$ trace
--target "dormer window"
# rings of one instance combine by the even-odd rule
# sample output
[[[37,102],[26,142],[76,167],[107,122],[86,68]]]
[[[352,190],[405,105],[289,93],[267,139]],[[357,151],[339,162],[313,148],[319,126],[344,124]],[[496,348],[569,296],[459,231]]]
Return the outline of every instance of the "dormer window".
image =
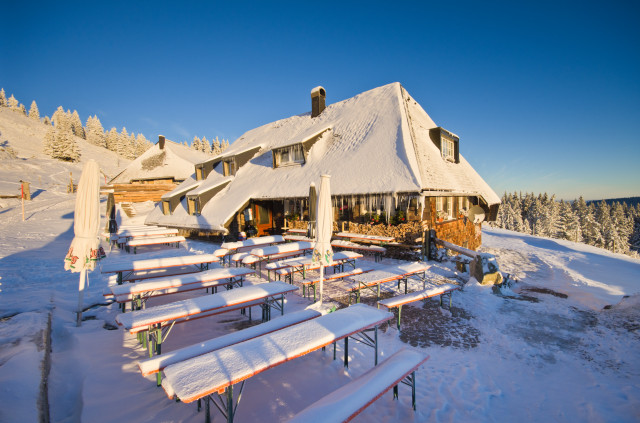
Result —
[[[223,175],[226,176],[234,176],[236,172],[236,166],[235,157],[230,157],[232,158],[225,159],[223,162]]]
[[[444,159],[450,161],[455,162],[455,157],[454,140],[450,138],[442,132],[441,139],[441,154]]]
[[[460,163],[459,148],[459,137],[451,132],[441,127],[437,127],[429,130],[429,135],[432,141],[439,150],[443,159],[455,163]]]
[[[300,143],[276,149],[273,150],[274,160],[274,168],[299,164],[304,164],[305,162],[304,150],[302,144]]]

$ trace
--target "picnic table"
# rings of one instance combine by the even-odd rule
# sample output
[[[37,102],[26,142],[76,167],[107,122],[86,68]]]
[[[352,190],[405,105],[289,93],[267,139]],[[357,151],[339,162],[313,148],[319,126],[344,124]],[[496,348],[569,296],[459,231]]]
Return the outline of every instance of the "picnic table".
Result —
[[[419,291],[393,297],[378,301],[378,304],[386,307],[387,309],[398,308],[397,326],[398,330],[400,329],[401,315],[401,310],[403,305],[414,302],[431,298],[436,296],[440,296],[440,306],[443,307],[443,296],[448,295],[449,297],[449,308],[451,308],[452,295],[453,291],[460,289],[460,286],[454,284],[446,283],[441,285],[432,285]]]
[[[218,286],[224,286],[228,289],[234,287],[241,287],[245,277],[256,272],[245,268],[217,268],[197,273],[177,276],[166,278],[159,278],[152,281],[110,286],[111,293],[115,298],[116,302],[121,303],[132,302],[132,311],[135,305],[139,309],[149,298],[194,290],[212,288],[212,292],[216,294]]]
[[[416,351],[404,348],[389,357],[379,365],[315,402],[293,417],[288,423],[343,422],[349,421],[376,400],[393,387],[394,399],[398,398],[398,383],[403,383],[411,387],[412,395],[412,405],[414,412],[416,408],[416,382],[415,371],[430,358]]]
[[[286,243],[284,244],[252,249],[249,253],[249,255],[242,260],[242,264],[249,264],[253,266],[258,263],[260,272],[261,270],[261,263],[264,261],[268,261],[277,257],[277,258],[296,255],[303,255],[312,250],[314,245],[310,242],[299,241],[301,242]]]
[[[283,243],[285,242],[284,238],[280,235],[276,235],[272,236],[265,236],[252,238],[242,241],[225,242],[221,244],[221,248],[215,251],[214,253],[222,257],[223,263],[225,263],[232,255],[255,248],[262,245],[273,245]]]
[[[377,262],[381,261],[382,257],[386,252],[386,248],[378,245],[364,245],[345,240],[333,240],[331,243],[332,247],[336,248],[369,252],[374,254],[375,261]]]
[[[347,284],[345,288],[349,294],[349,303],[351,300],[351,295],[355,293],[356,303],[360,301],[360,294],[361,289],[371,289],[376,288],[376,300],[380,299],[380,285],[389,282],[397,282],[399,290],[402,281],[405,285],[405,293],[407,293],[407,281],[410,277],[420,279],[423,283],[423,288],[426,281],[425,272],[431,267],[422,262],[415,262],[407,264],[386,266],[377,268],[370,272],[351,277],[352,282]]]
[[[271,271],[281,276],[289,277],[289,283],[293,283],[293,276],[296,272],[302,274],[303,280],[306,276],[306,271],[319,269],[320,263],[313,263],[311,257],[296,257],[269,263],[265,267],[270,282],[271,278]],[[338,252],[334,254],[332,263],[324,267],[338,267],[344,271],[344,264],[350,264],[354,269],[356,260],[363,257],[362,254],[346,251],[348,252]]]
[[[208,415],[210,399],[225,414],[228,422],[233,422],[236,409],[246,380],[264,371],[322,348],[333,343],[335,356],[335,343],[344,339],[344,365],[348,368],[348,339],[352,337],[374,348],[374,363],[378,362],[377,327],[394,317],[391,313],[362,304],[356,304],[320,317],[236,344],[178,363],[167,366],[164,370],[165,379],[161,383],[169,398],[177,398],[186,403],[206,397],[206,410]],[[241,383],[239,393],[234,395],[234,385]],[[374,332],[374,338],[370,337],[366,332]]]
[[[125,230],[118,233],[118,238],[121,239],[122,238],[131,239],[143,237],[152,237],[169,236],[176,235],[179,233],[178,229],[172,228],[151,228],[149,229],[143,229]]]
[[[126,251],[130,252],[131,246],[135,255],[137,252],[137,247],[145,246],[158,245],[170,245],[175,244],[176,249],[180,247],[180,243],[187,241],[183,236],[163,236],[159,237],[150,237],[138,238],[130,240],[125,245]]]
[[[368,235],[355,233],[344,232],[340,232],[334,235],[336,237],[345,239],[349,241],[362,242],[372,243],[379,244],[385,244],[395,242],[395,237],[389,237],[372,235]]]
[[[180,268],[185,271],[178,272],[178,274],[199,272],[203,270],[208,270],[211,263],[219,262],[219,258],[212,254],[194,254],[192,255],[149,259],[133,260],[103,261],[101,265],[101,273],[113,273],[117,274],[117,283],[121,284],[125,281],[131,281],[164,276],[169,276],[167,270],[171,269]]]

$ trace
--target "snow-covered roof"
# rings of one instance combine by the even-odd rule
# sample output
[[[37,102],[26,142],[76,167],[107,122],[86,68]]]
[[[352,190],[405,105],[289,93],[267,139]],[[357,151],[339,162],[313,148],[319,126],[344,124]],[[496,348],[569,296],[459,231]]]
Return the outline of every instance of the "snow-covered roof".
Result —
[[[172,178],[176,180],[184,180],[194,173],[194,164],[204,161],[210,157],[204,153],[196,151],[177,143],[167,140],[164,142],[164,148],[160,150],[160,144],[158,143],[149,149],[139,157],[129,164],[126,168],[110,181],[110,183],[125,184],[129,183],[133,180],[142,180],[168,178]]]
[[[318,117],[311,118],[310,113],[289,117],[248,131],[225,150],[224,158],[262,147],[249,161],[238,169],[232,181],[204,205],[200,216],[189,216],[185,207],[179,206],[171,216],[163,216],[159,208],[152,212],[145,223],[211,229],[223,227],[250,199],[273,199],[306,197],[311,183],[317,181],[322,173],[331,175],[331,195],[419,193],[423,191],[447,191],[482,197],[490,205],[499,203],[500,199],[460,154],[459,163],[452,163],[443,159],[439,150],[429,136],[429,129],[438,127],[420,106],[413,100],[399,83],[392,83],[360,94],[346,100],[327,106]],[[319,137],[310,148],[302,165],[273,168],[272,150],[313,139]],[[221,178],[219,163],[207,178]]]

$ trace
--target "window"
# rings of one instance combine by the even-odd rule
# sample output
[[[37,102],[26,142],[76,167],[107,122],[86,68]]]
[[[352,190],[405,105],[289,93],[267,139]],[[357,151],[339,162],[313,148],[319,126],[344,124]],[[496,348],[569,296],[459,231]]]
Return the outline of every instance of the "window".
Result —
[[[304,152],[302,144],[297,144],[285,147],[273,150],[274,158],[274,168],[297,164],[304,164],[305,162]]]
[[[446,220],[450,219],[453,215],[453,197],[436,197],[436,210],[437,218],[440,219]]]
[[[441,154],[444,159],[451,161],[455,161],[454,141],[450,138],[443,134],[442,133],[441,140]]]
[[[234,176],[236,172],[236,168],[235,159],[231,158],[232,159],[228,159],[223,162],[223,175],[226,176]]]
[[[458,197],[458,214],[465,214],[468,209],[469,205],[468,198],[466,197]]]
[[[164,215],[168,215],[172,214],[171,211],[170,201],[168,200],[164,200],[162,203],[162,210]]]
[[[204,179],[203,174],[204,169],[201,167],[196,167],[196,180],[202,180]]]

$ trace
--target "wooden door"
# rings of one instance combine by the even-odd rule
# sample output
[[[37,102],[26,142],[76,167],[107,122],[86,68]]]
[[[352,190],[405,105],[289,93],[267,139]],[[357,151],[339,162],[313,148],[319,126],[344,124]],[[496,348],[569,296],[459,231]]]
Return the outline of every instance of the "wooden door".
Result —
[[[265,204],[261,203],[255,203],[254,206],[254,216],[255,226],[257,230],[257,235],[259,236],[270,235],[273,226],[272,213],[270,209]]]

